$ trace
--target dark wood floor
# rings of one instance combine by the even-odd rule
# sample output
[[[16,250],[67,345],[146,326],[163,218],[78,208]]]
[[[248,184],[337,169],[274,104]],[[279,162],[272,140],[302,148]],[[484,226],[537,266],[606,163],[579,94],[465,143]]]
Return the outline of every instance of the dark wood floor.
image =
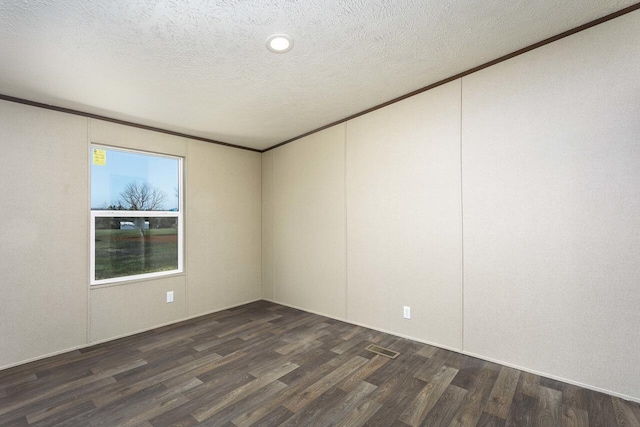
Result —
[[[640,426],[640,405],[599,393],[397,337],[267,302],[263,301],[25,365],[0,372],[0,425],[143,426],[190,426],[198,424],[216,426],[360,426]],[[398,351],[402,354],[393,360],[363,350],[371,342]]]

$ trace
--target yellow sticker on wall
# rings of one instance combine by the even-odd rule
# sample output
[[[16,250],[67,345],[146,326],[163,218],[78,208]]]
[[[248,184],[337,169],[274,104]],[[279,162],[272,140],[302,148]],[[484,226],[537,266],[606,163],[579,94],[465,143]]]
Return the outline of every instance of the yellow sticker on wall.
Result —
[[[105,166],[106,164],[106,150],[100,149],[93,149],[93,164],[99,166]]]

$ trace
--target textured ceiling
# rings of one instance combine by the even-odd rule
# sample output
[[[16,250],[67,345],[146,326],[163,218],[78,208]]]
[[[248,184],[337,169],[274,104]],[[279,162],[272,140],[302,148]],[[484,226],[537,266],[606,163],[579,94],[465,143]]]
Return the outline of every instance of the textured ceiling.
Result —
[[[262,149],[343,118],[629,6],[638,0],[304,0],[155,0],[0,0],[0,94],[31,100],[258,149]],[[273,54],[265,48],[265,39],[273,33],[287,33],[295,39],[294,49],[286,54]]]

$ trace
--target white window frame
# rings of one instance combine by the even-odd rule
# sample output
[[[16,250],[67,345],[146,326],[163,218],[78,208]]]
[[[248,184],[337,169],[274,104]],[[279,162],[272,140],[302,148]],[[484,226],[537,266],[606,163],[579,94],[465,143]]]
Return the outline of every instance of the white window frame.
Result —
[[[96,144],[90,144],[90,163],[92,160],[92,154],[94,149],[112,150],[152,156],[168,158],[178,160],[179,207],[177,211],[142,211],[108,210],[92,210],[89,205],[90,213],[90,286],[94,286],[149,279],[183,273],[184,257],[184,232],[183,213],[184,207],[183,162],[184,158],[177,156],[150,152]],[[174,270],[115,277],[114,278],[95,280],[95,221],[97,217],[173,217],[177,218],[178,224],[178,268]],[[91,176],[90,178],[90,189],[91,187]]]

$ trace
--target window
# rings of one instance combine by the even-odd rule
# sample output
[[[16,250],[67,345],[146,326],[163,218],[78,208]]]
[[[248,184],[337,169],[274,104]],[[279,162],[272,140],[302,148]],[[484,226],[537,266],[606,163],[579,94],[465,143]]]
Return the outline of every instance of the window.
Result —
[[[90,261],[91,285],[97,285],[134,279],[154,277],[183,271],[182,158],[92,145],[91,150],[91,247]]]

